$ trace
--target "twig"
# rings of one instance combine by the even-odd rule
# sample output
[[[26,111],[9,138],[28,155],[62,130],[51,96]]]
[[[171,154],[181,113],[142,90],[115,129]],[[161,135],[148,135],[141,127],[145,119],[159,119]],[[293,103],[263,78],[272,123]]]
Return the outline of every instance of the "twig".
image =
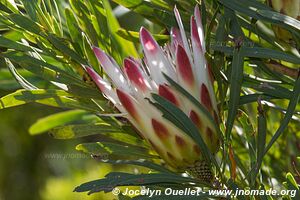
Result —
[[[269,69],[278,73],[286,75],[296,79],[296,77],[297,79],[300,71],[300,69],[299,71],[300,67],[299,69],[296,69],[290,68],[275,61],[269,61],[271,62],[267,63],[266,64]]]

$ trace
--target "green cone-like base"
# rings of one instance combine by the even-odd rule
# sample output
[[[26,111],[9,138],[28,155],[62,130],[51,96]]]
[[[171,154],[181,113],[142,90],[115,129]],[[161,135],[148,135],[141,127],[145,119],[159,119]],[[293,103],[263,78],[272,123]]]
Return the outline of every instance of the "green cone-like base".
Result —
[[[188,166],[187,172],[189,173],[196,178],[198,178],[198,179],[208,183],[212,183],[214,179],[213,173],[211,169],[211,166],[204,160],[200,161],[197,161],[193,166],[189,167]]]

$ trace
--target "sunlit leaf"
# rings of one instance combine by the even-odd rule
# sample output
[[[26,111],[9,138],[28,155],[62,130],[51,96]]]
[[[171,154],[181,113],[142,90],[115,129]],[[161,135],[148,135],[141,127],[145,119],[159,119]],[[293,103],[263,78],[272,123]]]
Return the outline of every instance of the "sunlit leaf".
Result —
[[[101,108],[100,108],[93,102],[89,100],[80,99],[77,100],[73,98],[70,98],[70,94],[66,93],[65,91],[59,90],[44,90],[41,89],[37,90],[19,90],[15,92],[0,98],[0,109],[2,109],[21,105],[33,102],[56,107],[71,108],[83,109],[91,111],[101,111]],[[104,103],[103,106],[105,105]]]
[[[124,29],[123,30],[122,28],[117,31],[117,34],[127,40],[137,43],[139,43],[139,33],[134,31],[128,31]],[[152,34],[152,35],[158,43],[163,44],[167,42],[169,40],[169,36],[167,35],[156,34]]]
[[[103,6],[105,8],[106,12],[107,22],[110,32],[112,35],[114,40],[113,40],[119,52],[123,57],[132,56],[138,58],[138,54],[133,43],[130,42],[120,37],[117,33],[117,32],[120,28],[120,26],[117,20],[113,14],[111,7],[108,0],[102,0]]]
[[[77,120],[81,120],[86,114],[87,116],[87,112],[82,110],[72,110],[70,111],[66,111],[48,116],[40,119],[38,121],[31,125],[31,126],[29,129],[29,133],[33,135],[39,134],[50,130],[51,129],[58,126],[64,125],[70,122],[76,121]]]
[[[149,149],[137,146],[124,143],[119,143],[121,144],[110,142],[97,142],[93,143],[86,143],[80,144],[76,146],[76,150],[81,151],[85,152],[83,153],[88,153],[95,157],[100,157],[100,158],[105,160],[110,159],[108,160],[129,159],[129,158],[136,159],[142,159],[140,158],[148,159],[157,158],[157,156],[149,153]]]

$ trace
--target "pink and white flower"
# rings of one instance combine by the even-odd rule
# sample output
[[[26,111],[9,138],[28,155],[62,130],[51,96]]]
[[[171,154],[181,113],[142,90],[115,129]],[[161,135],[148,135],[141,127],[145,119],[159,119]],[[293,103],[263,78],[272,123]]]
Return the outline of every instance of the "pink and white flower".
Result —
[[[205,45],[204,36],[200,13],[197,5],[190,21],[191,31],[191,36],[188,40],[178,11],[175,7],[174,11],[179,28],[171,28],[171,43],[162,48],[158,44],[149,32],[144,28],[140,28],[140,41],[143,48],[144,58],[143,62],[130,57],[125,59],[123,63],[123,67],[119,67],[114,60],[102,50],[96,47],[93,48],[94,52],[100,63],[110,80],[106,80],[99,76],[92,68],[86,67],[86,71],[91,77],[102,92],[116,107],[120,112],[125,114],[128,119],[139,131],[142,137],[150,143],[152,147],[160,156],[164,160],[171,166],[178,169],[186,169],[193,166],[198,161],[203,160],[200,149],[196,143],[186,134],[169,121],[163,117],[161,111],[149,103],[147,99],[151,99],[151,93],[155,93],[167,99],[181,109],[194,123],[198,128],[200,134],[213,154],[218,150],[219,144],[216,128],[201,110],[200,110],[187,99],[170,86],[163,75],[163,72],[175,81],[191,94],[202,104],[218,123],[218,111],[212,83],[213,81],[208,65],[205,58]]]

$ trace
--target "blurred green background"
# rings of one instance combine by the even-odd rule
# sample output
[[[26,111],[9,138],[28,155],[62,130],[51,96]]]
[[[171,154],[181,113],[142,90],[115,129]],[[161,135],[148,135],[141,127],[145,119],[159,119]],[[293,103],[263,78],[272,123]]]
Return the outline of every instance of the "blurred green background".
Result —
[[[34,136],[30,136],[27,129],[39,118],[61,110],[34,104],[30,104],[24,106],[7,109],[0,111],[0,199],[7,200],[20,200],[18,199],[29,200],[42,199],[46,200],[61,199],[102,199],[100,194],[93,195],[89,196],[72,192],[75,186],[79,185],[83,182],[103,177],[111,168],[110,165],[98,163],[86,155],[79,152],[74,149],[79,140],[56,140],[45,134]],[[8,92],[1,89],[0,96],[4,96]]]

